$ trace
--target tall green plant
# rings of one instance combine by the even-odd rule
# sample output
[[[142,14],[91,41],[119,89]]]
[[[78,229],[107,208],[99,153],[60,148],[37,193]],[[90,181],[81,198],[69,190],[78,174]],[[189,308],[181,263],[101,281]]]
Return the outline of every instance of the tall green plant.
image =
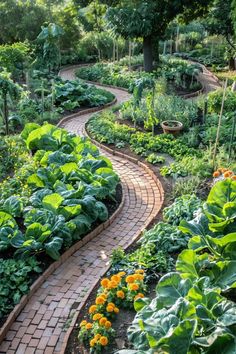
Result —
[[[16,99],[19,95],[20,91],[20,86],[12,81],[10,74],[4,71],[5,72],[0,73],[0,97],[2,98],[3,104],[3,120],[5,124],[5,127],[6,135],[9,135],[9,117],[8,102],[8,98],[12,99]]]

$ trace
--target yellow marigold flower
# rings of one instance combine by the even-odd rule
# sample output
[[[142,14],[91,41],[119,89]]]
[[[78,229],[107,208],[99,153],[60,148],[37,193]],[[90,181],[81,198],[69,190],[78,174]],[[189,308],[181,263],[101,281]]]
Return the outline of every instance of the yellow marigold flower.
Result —
[[[144,298],[144,294],[140,293],[139,293],[135,296],[134,300],[136,300],[140,298]]]
[[[144,275],[140,274],[135,274],[135,279],[141,281],[144,279]]]
[[[103,305],[106,301],[104,298],[104,297],[99,296],[97,297],[95,303],[96,301],[96,305]]]
[[[127,276],[125,280],[126,280],[126,283],[130,283],[128,284],[133,283],[134,283],[135,279],[133,275],[128,275],[130,276]]]
[[[101,338],[101,334],[96,334],[94,338],[94,339],[96,342]]]
[[[108,338],[104,336],[102,336],[99,341],[102,346],[106,346],[108,343]]]
[[[106,288],[107,287],[109,283],[109,279],[108,278],[104,278],[103,280],[102,278],[101,285],[102,287]]]
[[[96,343],[96,341],[97,340],[93,339],[91,340],[90,341],[90,347],[94,347]]]
[[[115,282],[119,283],[121,279],[119,275],[114,275],[111,277],[111,281],[115,281]]]
[[[113,306],[109,305],[106,307],[106,311],[109,312],[113,312],[114,308]]]
[[[96,305],[92,305],[91,307],[90,305],[89,312],[90,314],[94,313],[95,311],[96,313],[97,307]]]
[[[112,325],[110,321],[106,321],[105,326],[106,330],[107,329],[111,328]]]
[[[87,323],[86,326],[86,330],[90,330],[93,326],[91,323]]]
[[[99,324],[102,326],[104,326],[107,321],[107,318],[106,317],[102,317],[99,321]]]
[[[126,275],[126,272],[122,271],[123,272],[119,272],[118,275],[118,276],[122,277]]]
[[[104,315],[98,313],[93,316],[93,321],[96,321],[102,318],[103,316]]]
[[[114,309],[114,313],[118,314],[119,312],[119,308],[115,307]]]
[[[86,325],[88,323],[86,322],[88,321],[84,320],[80,323],[80,327],[82,327]]]
[[[125,294],[121,289],[119,292],[118,290],[116,294],[118,298],[124,299],[125,298]]]
[[[113,289],[117,288],[118,284],[116,281],[110,281],[107,287],[109,288],[107,289]]]
[[[103,299],[107,299],[107,294],[103,293],[102,293],[98,296],[105,298]]]
[[[134,272],[137,274],[144,274],[144,270],[142,269],[138,269]]]

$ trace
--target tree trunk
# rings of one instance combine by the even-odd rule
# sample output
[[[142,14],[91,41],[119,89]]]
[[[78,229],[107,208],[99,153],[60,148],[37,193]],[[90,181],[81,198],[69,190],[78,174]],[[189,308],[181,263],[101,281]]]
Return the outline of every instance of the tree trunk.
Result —
[[[229,70],[235,70],[235,58],[234,57],[230,57],[229,62]]]
[[[143,38],[143,45],[144,63],[144,68],[145,72],[152,72],[153,68],[153,59],[152,44],[152,40],[151,36],[148,36]]]
[[[3,100],[3,113],[5,124],[6,131],[6,135],[9,135],[9,131],[8,116],[7,98],[7,95],[4,95]]]

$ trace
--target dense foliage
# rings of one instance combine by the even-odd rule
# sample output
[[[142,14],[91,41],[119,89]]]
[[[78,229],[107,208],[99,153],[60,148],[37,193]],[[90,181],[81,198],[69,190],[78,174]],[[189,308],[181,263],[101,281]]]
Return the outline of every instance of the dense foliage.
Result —
[[[97,148],[88,141],[70,134],[63,130],[48,124],[41,127],[33,123],[26,126],[21,134],[27,146],[34,154],[33,159],[19,170],[16,177],[11,178],[2,184],[2,188],[7,188],[0,202],[1,216],[0,214],[1,224],[0,251],[13,250],[19,256],[28,257],[33,254],[45,252],[55,260],[59,257],[61,249],[68,247],[88,231],[94,221],[99,220],[103,221],[107,219],[108,215],[106,207],[102,201],[108,197],[113,197],[119,177],[113,172],[110,160],[100,156]],[[19,183],[24,187],[19,191]],[[19,217],[22,222],[18,225]],[[23,229],[20,227],[23,221]]]
[[[235,343],[235,304],[230,300],[231,292],[235,287],[235,208],[236,182],[228,178],[223,181],[216,183],[212,189],[202,210],[195,219],[189,222],[181,221],[179,229],[193,238],[189,239],[188,248],[180,253],[176,265],[176,272],[168,273],[161,278],[156,288],[157,296],[154,300],[144,299],[136,300],[135,307],[138,312],[134,321],[128,332],[129,338],[135,349],[131,350],[123,350],[119,352],[123,354],[140,353],[153,353],[160,349],[172,353],[219,353],[226,349],[230,353],[234,353]]]

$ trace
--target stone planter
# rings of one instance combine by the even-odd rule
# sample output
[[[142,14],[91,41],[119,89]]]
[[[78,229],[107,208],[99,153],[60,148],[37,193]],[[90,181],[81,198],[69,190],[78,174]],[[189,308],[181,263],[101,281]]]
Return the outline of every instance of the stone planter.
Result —
[[[164,121],[161,123],[161,127],[162,127],[164,133],[169,134],[178,135],[183,128],[183,124],[181,122],[173,120],[167,120],[169,121]]]

